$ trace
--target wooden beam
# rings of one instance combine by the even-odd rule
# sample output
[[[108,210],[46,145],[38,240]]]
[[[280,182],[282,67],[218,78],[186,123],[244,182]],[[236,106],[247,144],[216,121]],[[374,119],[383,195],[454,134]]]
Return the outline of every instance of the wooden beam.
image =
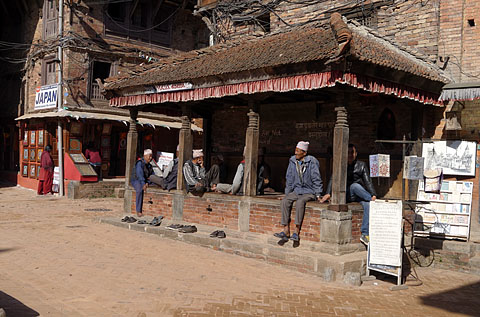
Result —
[[[158,13],[160,8],[164,1],[165,0],[158,0],[156,5],[153,11],[152,20],[153,21],[154,21]]]
[[[140,0],[133,0],[135,1],[132,8],[130,12],[130,19],[132,18],[134,13],[137,8],[138,4]]]

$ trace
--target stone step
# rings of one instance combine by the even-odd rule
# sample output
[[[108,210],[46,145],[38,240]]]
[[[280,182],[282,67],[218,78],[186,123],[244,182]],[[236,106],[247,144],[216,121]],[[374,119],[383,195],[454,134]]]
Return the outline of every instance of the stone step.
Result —
[[[301,272],[313,274],[322,278],[327,281],[339,281],[354,285],[360,285],[360,276],[365,274],[366,256],[366,251],[355,252],[341,255],[332,255],[332,248],[327,249],[327,244],[318,243],[317,247],[312,247],[317,243],[308,241],[301,241],[300,246],[294,248],[291,240],[282,246],[278,245],[278,240],[270,235],[239,231],[203,225],[196,225],[198,231],[194,233],[183,233],[173,230],[169,230],[164,227],[174,221],[164,220],[161,226],[156,227],[147,225],[131,224],[121,222],[121,217],[117,218],[98,218],[99,222],[133,230],[154,234],[161,237],[185,242],[233,254],[265,261],[269,263],[283,266]],[[208,235],[215,230],[222,230],[226,232],[227,239],[212,238]],[[148,223],[152,217],[143,217]],[[174,222],[184,224],[179,220]],[[357,245],[353,247],[362,250]],[[322,245],[326,252],[322,252]]]

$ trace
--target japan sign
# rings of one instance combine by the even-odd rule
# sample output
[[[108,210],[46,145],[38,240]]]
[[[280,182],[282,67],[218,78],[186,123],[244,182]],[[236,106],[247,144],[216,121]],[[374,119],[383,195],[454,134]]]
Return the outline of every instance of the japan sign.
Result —
[[[35,104],[34,109],[36,110],[52,108],[56,108],[57,106],[58,86],[59,85],[55,84],[54,85],[50,85],[38,87],[36,89],[36,93]]]

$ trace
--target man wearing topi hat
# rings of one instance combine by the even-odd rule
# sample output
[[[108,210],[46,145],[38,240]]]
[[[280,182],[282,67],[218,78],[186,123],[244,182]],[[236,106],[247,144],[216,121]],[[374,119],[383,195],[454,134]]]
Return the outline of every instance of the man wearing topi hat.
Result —
[[[203,152],[200,148],[200,150],[193,150],[192,159],[184,163],[183,170],[184,177],[187,187],[187,192],[191,192],[193,195],[200,196],[204,193],[211,190],[215,190],[216,186],[219,182],[219,166],[214,164],[207,173],[204,167],[204,157]]]
[[[300,239],[299,236],[305,212],[305,206],[308,201],[320,200],[323,187],[319,169],[319,162],[314,156],[307,155],[309,142],[301,141],[297,144],[295,151],[295,155],[290,158],[286,176],[286,181],[285,196],[282,201],[281,206],[282,216],[281,223],[284,227],[283,231],[279,233],[273,235],[285,241],[289,239],[297,243]],[[291,214],[292,206],[295,201],[295,232],[290,236],[290,230],[289,226],[291,219]]]

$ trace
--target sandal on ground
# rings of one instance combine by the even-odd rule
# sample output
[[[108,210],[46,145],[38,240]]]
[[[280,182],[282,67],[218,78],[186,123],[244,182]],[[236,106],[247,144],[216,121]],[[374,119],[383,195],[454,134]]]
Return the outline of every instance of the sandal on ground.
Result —
[[[212,232],[209,236],[213,238],[218,236],[218,235],[220,231],[219,230],[215,230],[217,231]]]
[[[161,224],[162,220],[163,217],[161,216],[159,217],[154,217],[150,223],[149,224],[153,226],[159,226]]]
[[[219,231],[217,235],[218,238],[226,238],[226,235],[224,231]]]
[[[137,224],[147,224],[147,221],[143,220],[138,220]]]
[[[290,237],[282,231],[283,232],[275,233],[274,232],[274,236],[283,240],[288,240]]]
[[[126,222],[130,217],[129,216],[125,216],[125,217],[121,219],[121,222]]]
[[[128,223],[133,223],[137,221],[137,219],[133,217],[127,217],[129,218],[125,221]]]

